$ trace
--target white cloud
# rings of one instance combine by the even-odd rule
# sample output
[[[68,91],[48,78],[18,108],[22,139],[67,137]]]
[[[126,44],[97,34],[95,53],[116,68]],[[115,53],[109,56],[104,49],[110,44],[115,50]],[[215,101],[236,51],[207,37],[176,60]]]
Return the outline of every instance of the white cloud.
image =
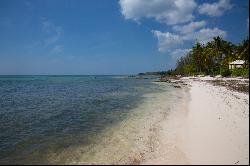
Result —
[[[63,28],[60,26],[55,25],[53,22],[49,21],[43,21],[42,24],[43,31],[47,33],[49,37],[47,37],[44,41],[46,46],[49,45],[56,43],[62,35],[63,33]]]
[[[198,21],[196,22],[190,22],[190,23],[183,26],[177,25],[173,26],[173,29],[177,32],[179,32],[183,34],[191,33],[198,29],[199,29],[205,26],[206,24],[206,22],[204,21]]]
[[[179,45],[183,43],[183,42],[182,38],[178,35],[173,34],[168,32],[164,33],[156,30],[152,30],[152,34],[153,33],[156,38],[157,36],[158,42],[158,51],[163,52],[172,50],[174,48],[178,47]]]
[[[201,14],[205,14],[213,17],[218,16],[224,15],[222,14],[227,10],[231,9],[233,6],[234,5],[230,4],[230,0],[220,0],[216,3],[211,3],[213,4],[207,3],[205,3],[199,6],[198,9],[199,13]]]
[[[214,28],[204,28],[197,31],[196,32],[188,33],[182,35],[182,39],[186,41],[195,41],[199,42],[203,44],[205,44],[210,41],[213,40],[213,37],[219,36],[223,38],[225,38],[227,34],[226,32],[216,27]]]
[[[192,50],[190,49],[176,49],[174,50],[170,53],[170,54],[172,58],[176,60],[185,55],[190,51]]]
[[[155,30],[152,31],[153,35],[157,37],[158,41],[158,50],[161,52],[170,52],[177,48],[179,48],[185,41],[189,41],[193,42],[197,41],[203,44],[205,44],[210,41],[213,40],[213,37],[219,36],[223,38],[225,38],[227,34],[226,33],[226,32],[216,27],[212,29],[208,28],[205,28],[198,30],[200,31],[185,33],[187,34],[175,34],[168,32],[163,32]]]
[[[225,38],[227,34],[226,32],[216,27],[212,29],[208,28],[201,29],[200,31],[194,33],[194,34],[195,39],[199,40],[197,41],[203,44],[205,44],[212,40],[213,40],[214,37],[219,36],[223,38]]]
[[[42,24],[42,31],[44,36],[43,41],[38,43],[39,44],[46,48],[50,54],[59,54],[64,52],[64,45],[59,43],[61,42],[59,41],[62,37],[64,32],[63,27],[61,26],[56,25],[54,22],[50,21],[45,18],[42,18],[43,20],[41,24]]]
[[[130,19],[138,22],[144,18],[149,18],[154,19],[159,22],[166,24],[167,27],[171,27],[175,32],[163,32],[156,30],[151,31],[158,41],[158,52],[168,52],[170,56],[174,59],[176,59],[191,50],[187,49],[182,49],[185,42],[199,42],[205,44],[210,41],[217,36],[224,38],[227,36],[226,32],[216,27],[212,28],[206,28],[207,22],[205,21],[194,21],[193,11],[197,8],[197,3],[193,0],[120,0],[119,3],[121,7],[121,12],[126,19]],[[206,14],[210,16],[220,16],[227,10],[231,9],[233,5],[230,4],[230,0],[220,0],[215,3],[205,3],[200,5],[198,9],[200,14]]]
[[[172,25],[180,23],[184,23],[190,21],[194,19],[194,17],[192,13],[194,9],[195,9],[197,5],[194,0],[120,0],[119,3],[121,7],[121,12],[124,16],[127,19],[131,19],[137,21],[138,21],[142,18],[153,18],[158,21],[170,25]]]

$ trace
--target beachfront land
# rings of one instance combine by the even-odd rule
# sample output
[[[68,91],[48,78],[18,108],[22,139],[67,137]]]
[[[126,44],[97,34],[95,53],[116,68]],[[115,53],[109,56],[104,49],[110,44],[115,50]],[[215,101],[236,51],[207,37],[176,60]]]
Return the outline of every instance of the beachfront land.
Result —
[[[197,76],[195,77],[181,77],[178,79],[169,79],[168,83],[173,84],[173,86],[180,87],[184,92],[182,96],[185,100],[175,109],[169,113],[166,121],[161,124],[162,129],[159,133],[159,146],[156,148],[151,156],[156,156],[148,160],[146,159],[143,164],[211,164],[249,164],[249,94],[232,89],[227,86],[221,86],[221,84],[213,84],[217,81],[243,83],[249,85],[249,80],[240,78],[218,78],[207,76]]]
[[[165,82],[171,82],[171,79],[179,79],[183,76],[195,76],[202,77],[207,76],[214,77],[214,79],[209,79],[209,81],[215,85],[225,86],[228,88],[242,92],[248,93],[249,91],[249,39],[247,38],[237,45],[223,39],[218,36],[213,38],[213,40],[204,45],[205,44],[197,43],[193,47],[187,54],[183,56],[177,61],[176,68],[173,70],[171,69],[163,73],[161,73],[161,77],[160,81]]]
[[[205,45],[198,43],[191,49],[189,53],[179,59],[174,70],[169,70],[164,73],[161,72],[161,79],[157,82],[166,82],[171,84],[176,88],[183,89],[187,101],[182,103],[182,107],[169,114],[168,122],[162,124],[163,131],[160,134],[159,146],[155,151],[155,157],[144,161],[143,164],[249,164],[249,39],[243,40],[239,45],[235,45],[216,36],[213,41],[209,42]]]
[[[176,68],[173,70],[169,70],[161,77],[167,76],[182,75],[186,76],[201,75],[209,75],[213,76],[220,75],[223,77],[231,77],[240,76],[248,78],[249,76],[249,40],[248,38],[242,41],[240,44],[236,45],[219,37],[214,37],[212,41],[211,41],[206,44],[196,43],[193,47],[187,54],[183,56],[177,61]]]
[[[179,76],[163,77],[160,82],[165,82],[168,84],[172,84],[173,87],[183,90],[183,102],[170,112],[166,121],[163,121],[161,125],[161,129],[158,134],[159,139],[158,144],[151,156],[155,156],[148,159],[143,159],[141,164],[186,164],[190,165],[197,164],[249,164],[249,79],[241,77],[228,77],[216,76],[214,77],[201,75],[193,76]]]

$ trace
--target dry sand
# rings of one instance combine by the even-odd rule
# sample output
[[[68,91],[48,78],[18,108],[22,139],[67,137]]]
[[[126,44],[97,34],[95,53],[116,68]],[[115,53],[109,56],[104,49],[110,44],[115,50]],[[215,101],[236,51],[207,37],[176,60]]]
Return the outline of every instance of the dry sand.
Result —
[[[183,78],[184,81],[189,84],[189,91],[184,93],[184,100],[183,104],[176,108],[169,114],[168,119],[161,124],[161,129],[159,135],[159,147],[150,155],[152,156],[140,164],[249,164],[249,94],[240,93],[226,89],[226,87],[214,86],[206,82],[187,78]],[[187,91],[184,88],[183,91]]]

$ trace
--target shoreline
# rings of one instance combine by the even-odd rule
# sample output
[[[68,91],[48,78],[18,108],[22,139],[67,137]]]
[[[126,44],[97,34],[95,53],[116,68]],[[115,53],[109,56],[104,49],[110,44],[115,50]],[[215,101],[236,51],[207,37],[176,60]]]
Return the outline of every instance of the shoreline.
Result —
[[[174,85],[180,85],[185,91],[184,96],[185,102],[180,105],[178,109],[170,113],[167,120],[161,124],[162,132],[159,137],[160,139],[160,147],[151,158],[142,162],[141,164],[249,164],[249,114],[249,95],[246,93],[235,91],[224,86],[216,86],[210,83],[211,78],[206,77],[201,78],[195,77],[184,77],[177,80],[171,80],[170,82]]]
[[[184,77],[176,79],[171,79],[170,82],[163,82],[155,81],[148,86],[152,90],[144,91],[140,96],[136,105],[128,106],[129,112],[124,112],[124,116],[120,116],[120,120],[110,123],[97,133],[93,132],[94,135],[90,135],[91,141],[86,143],[81,142],[56,150],[53,147],[41,156],[42,160],[36,161],[50,164],[114,164],[136,165],[143,164],[202,164],[247,164],[249,161],[249,144],[248,140],[249,136],[249,95],[245,93],[234,91],[218,84],[214,85],[211,77]],[[114,116],[121,115],[121,112],[114,112],[109,116]],[[34,162],[30,156],[25,162],[30,163]],[[142,91],[144,87],[139,86],[138,91]],[[71,141],[71,137],[66,137],[69,139],[64,141]],[[124,93],[129,93],[125,90]]]
[[[183,100],[182,89],[176,89],[169,84],[161,83],[157,83],[157,87],[161,89],[161,91],[144,94],[142,102],[130,110],[130,112],[125,119],[114,125],[107,126],[101,133],[99,133],[94,143],[86,146],[79,146],[66,149],[61,153],[54,156],[50,157],[51,162],[65,160],[64,164],[113,164],[117,165],[121,164],[132,165],[136,164],[137,165],[142,163],[152,157],[152,156],[157,150],[161,144],[161,132],[164,131],[161,124],[169,121],[168,120],[169,112],[182,103]]]

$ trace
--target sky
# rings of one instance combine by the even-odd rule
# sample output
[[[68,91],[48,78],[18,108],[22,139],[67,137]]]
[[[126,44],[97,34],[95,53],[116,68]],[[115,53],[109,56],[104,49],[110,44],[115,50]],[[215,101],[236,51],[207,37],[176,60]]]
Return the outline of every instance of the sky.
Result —
[[[107,75],[136,74],[140,72],[155,71],[164,71],[175,67],[176,60],[190,50],[196,41],[205,44],[210,41],[215,36],[219,36],[236,44],[249,36],[249,25],[248,0],[141,0],[29,0],[0,0],[0,75],[33,75],[62,74],[69,75],[73,74],[90,75]]]

